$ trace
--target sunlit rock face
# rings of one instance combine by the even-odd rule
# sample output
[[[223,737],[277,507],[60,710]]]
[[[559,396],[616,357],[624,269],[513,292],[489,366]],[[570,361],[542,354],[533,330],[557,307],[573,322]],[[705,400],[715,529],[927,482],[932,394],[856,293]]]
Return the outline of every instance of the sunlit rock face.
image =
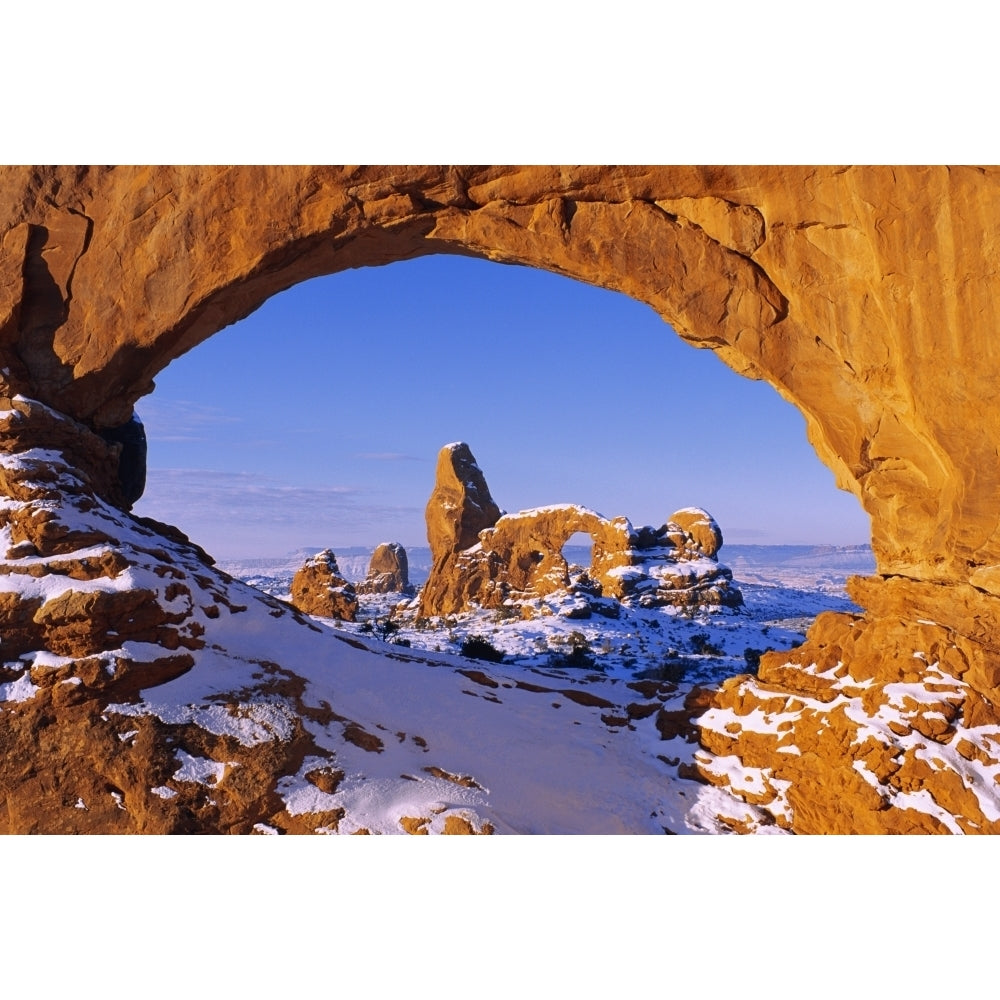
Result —
[[[697,712],[692,713],[701,746],[693,761],[704,781],[736,791],[747,802],[770,813],[777,824],[800,833],[1000,833],[1000,723],[994,703],[971,685],[986,661],[997,662],[977,644],[931,621],[909,622],[904,628],[892,620],[827,613],[818,618],[805,645],[790,652],[764,654],[757,677],[735,677],[716,691],[702,691]]]
[[[92,700],[107,677],[125,679],[168,654],[179,658],[151,669],[148,684],[185,669],[185,656],[199,658],[201,577],[213,580],[204,606],[219,609],[230,585],[181,541],[182,558],[162,541],[171,531],[108,515],[127,506],[115,448],[94,432],[122,426],[167,363],[301,279],[437,252],[458,252],[551,270],[646,301],[689,343],[709,348],[741,374],[766,380],[804,414],[810,441],[841,487],[855,493],[871,518],[877,575],[852,586],[865,615],[827,621],[795,655],[764,657],[760,676],[719,693],[716,709],[758,720],[783,698],[783,745],[801,733],[810,753],[798,771],[790,754],[729,719],[724,744],[707,714],[703,732],[712,780],[723,781],[721,759],[756,763],[780,781],[793,829],[888,829],[929,799],[952,818],[961,812],[969,758],[997,761],[995,705],[1000,704],[1000,462],[1000,425],[993,402],[1000,369],[995,234],[1000,175],[993,169],[785,167],[10,167],[0,168],[0,356],[5,544],[3,606],[6,686],[39,672],[46,656],[114,657],[75,687]],[[892,763],[877,764],[869,742],[810,740],[809,733],[826,734],[840,695],[876,719],[879,704],[900,704],[894,728],[878,729]],[[941,739],[915,734],[934,729],[893,685],[953,691]],[[840,671],[830,710],[799,705],[815,671]],[[440,525],[458,547],[489,523]],[[11,757],[33,755],[28,724],[12,742]],[[986,829],[990,806],[964,814],[970,829]],[[39,590],[60,575],[80,597]],[[24,792],[14,812],[29,817],[33,792]],[[860,790],[840,807],[830,789]],[[121,569],[141,548],[142,570]],[[878,789],[859,769],[868,758]],[[42,787],[26,774],[24,789]]]
[[[365,580],[356,585],[356,593],[363,594],[412,593],[413,589],[408,580],[408,561],[405,549],[400,543],[380,543],[373,552]]]
[[[634,528],[625,516],[611,520],[576,504],[551,505],[503,515],[492,499],[483,474],[466,443],[446,445],[439,454],[436,481],[425,513],[434,566],[421,594],[420,610],[423,616],[445,616],[478,607],[497,608],[505,604],[518,604],[561,591],[579,591],[647,606],[739,606],[743,600],[729,569],[714,559],[723,537],[715,520],[704,510],[690,507],[678,512],[661,528]],[[591,565],[584,579],[574,579],[561,549],[575,533],[588,533],[592,542]]]
[[[428,253],[458,251],[544,268],[627,293],[651,305],[689,342],[714,349],[739,372],[769,381],[805,414],[811,442],[843,487],[857,494],[872,520],[879,572],[936,582],[971,581],[987,594],[1000,589],[1000,528],[991,514],[1000,482],[996,427],[979,401],[991,399],[1000,349],[990,334],[998,320],[991,251],[998,180],[996,171],[946,168],[632,167],[127,168],[5,168],[0,175],[0,337],[5,365],[25,393],[96,427],[120,426],[169,360],[255,308],[275,292],[314,275]]]
[[[292,603],[296,608],[307,614],[353,622],[357,616],[358,604],[355,587],[341,576],[335,555],[331,550],[327,549],[308,559],[293,577],[291,588]]]
[[[467,444],[459,442],[444,446],[439,454],[433,491],[425,512],[428,540],[434,559],[443,554],[460,552],[476,544],[480,532],[494,524],[503,513],[493,500],[483,474]]]

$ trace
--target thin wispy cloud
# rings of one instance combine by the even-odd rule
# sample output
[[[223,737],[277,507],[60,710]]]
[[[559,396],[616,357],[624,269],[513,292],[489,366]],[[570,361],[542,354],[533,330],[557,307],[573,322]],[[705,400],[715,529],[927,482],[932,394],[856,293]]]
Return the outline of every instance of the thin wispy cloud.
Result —
[[[215,555],[261,555],[273,552],[281,553],[301,545],[366,544],[373,536],[421,540],[423,535],[423,508],[372,503],[372,492],[348,485],[304,486],[250,473],[186,469],[153,469],[148,474],[146,492],[135,508],[135,513],[176,525],[195,539],[219,539],[209,546]]]
[[[236,517],[270,523],[288,522],[299,518],[326,513],[331,510],[356,507],[361,492],[358,488],[344,485],[302,486],[255,474],[192,469],[160,469],[149,471],[144,502],[175,508],[179,516],[195,515],[228,518]]]
[[[218,408],[190,401],[162,400],[151,397],[137,405],[137,412],[144,425],[148,440],[159,442],[198,442],[210,439],[210,430],[223,425],[230,425],[243,422],[243,418],[226,412]]]

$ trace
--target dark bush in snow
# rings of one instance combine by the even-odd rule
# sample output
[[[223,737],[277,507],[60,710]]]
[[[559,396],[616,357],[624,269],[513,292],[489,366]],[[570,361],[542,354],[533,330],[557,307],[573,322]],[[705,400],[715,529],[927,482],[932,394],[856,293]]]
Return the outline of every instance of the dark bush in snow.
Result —
[[[465,657],[499,663],[504,660],[504,653],[496,648],[487,640],[479,636],[470,636],[463,641],[459,650],[461,655]]]

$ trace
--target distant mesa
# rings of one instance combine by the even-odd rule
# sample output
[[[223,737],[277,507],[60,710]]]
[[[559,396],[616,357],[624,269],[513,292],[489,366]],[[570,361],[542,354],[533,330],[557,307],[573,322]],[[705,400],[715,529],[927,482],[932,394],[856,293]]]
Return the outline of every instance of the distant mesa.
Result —
[[[608,600],[648,607],[741,606],[743,594],[733,585],[731,571],[715,559],[723,541],[721,529],[708,512],[694,506],[677,511],[661,528],[635,527],[623,516],[611,520],[576,504],[553,505],[506,514],[497,506],[467,443],[447,444],[439,453],[435,485],[425,512],[433,568],[420,596],[420,613],[427,618],[457,613],[476,607],[498,608],[507,603],[522,603],[563,591],[579,597],[577,614],[615,613]],[[562,554],[563,545],[578,531],[592,538],[591,566],[585,571],[569,566]]]
[[[325,549],[306,561],[293,578],[291,588],[292,605],[307,614],[353,622],[357,617],[358,603],[355,587],[341,576],[335,555],[330,549]]]
[[[400,543],[393,542],[379,544],[374,551],[369,566],[366,579],[356,586],[357,594],[374,595],[397,593],[411,594],[415,591],[408,580],[408,561],[405,549]]]

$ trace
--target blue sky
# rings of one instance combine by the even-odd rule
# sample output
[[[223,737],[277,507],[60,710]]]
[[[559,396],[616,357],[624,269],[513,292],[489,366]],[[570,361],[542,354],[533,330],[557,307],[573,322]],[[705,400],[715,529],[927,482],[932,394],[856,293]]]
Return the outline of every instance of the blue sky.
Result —
[[[651,308],[621,295],[537,270],[460,257],[440,255],[345,272],[297,285],[172,363],[157,379],[157,390],[136,406],[149,438],[149,485],[135,512],[174,523],[219,558],[282,555],[301,546],[347,547],[391,540],[426,546],[423,515],[440,446],[458,440],[468,441],[500,506],[508,511],[570,501],[640,524],[661,524],[679,507],[697,505],[713,513],[730,543],[789,544],[851,544],[869,541],[868,521],[854,497],[840,491],[805,439],[804,419],[769,386],[737,376],[711,352],[687,346]]]

